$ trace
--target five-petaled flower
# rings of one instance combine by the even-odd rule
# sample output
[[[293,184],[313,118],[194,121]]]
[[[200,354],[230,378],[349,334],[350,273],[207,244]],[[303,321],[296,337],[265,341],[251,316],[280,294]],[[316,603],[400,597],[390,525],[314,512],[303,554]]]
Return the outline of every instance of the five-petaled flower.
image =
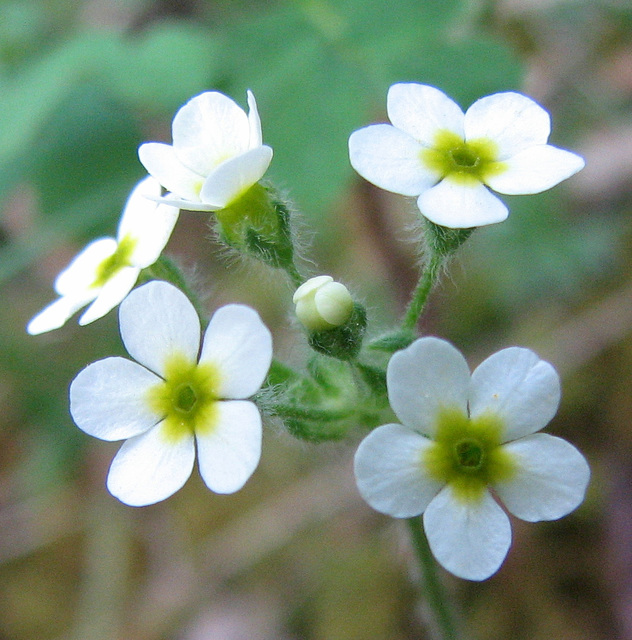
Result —
[[[454,575],[471,580],[485,580],[499,569],[511,545],[510,519],[490,494],[490,487],[513,515],[530,522],[559,519],[577,507],[583,499],[590,475],[586,460],[571,444],[554,436],[538,433],[553,417],[560,401],[560,383],[555,369],[526,348],[506,348],[486,359],[471,375],[463,355],[450,344],[433,336],[419,339],[392,357],[387,368],[387,385],[390,404],[402,424],[386,424],[374,430],[361,442],[355,457],[355,474],[360,493],[374,509],[400,519],[423,515],[423,523],[430,547],[437,560]]]
[[[262,144],[261,124],[254,95],[248,90],[249,114],[245,113],[233,100],[218,92],[205,92],[191,99],[176,113],[172,125],[172,145],[154,142],[142,144],[138,151],[140,160],[150,174],[155,177],[169,192],[161,200],[179,208],[197,211],[213,211],[223,209],[236,200],[263,177],[272,159],[272,148]]]
[[[180,290],[165,282],[153,281],[134,290],[122,303],[119,310],[121,335],[128,352],[137,362],[121,357],[106,358],[89,365],[77,375],[70,387],[70,411],[75,422],[84,432],[104,440],[126,440],[112,461],[107,480],[108,490],[124,503],[134,506],[148,505],[165,499],[181,488],[191,474],[197,449],[200,473],[207,486],[216,493],[233,493],[241,488],[254,471],[260,459],[262,432],[261,418],[256,405],[248,399],[259,390],[271,363],[272,345],[270,333],[254,310],[246,306],[234,304],[223,306],[215,312],[205,333],[200,351],[200,321],[190,301]]]
[[[27,326],[27,333],[34,335],[60,328],[76,311],[93,302],[79,319],[79,325],[85,325],[102,317],[123,300],[134,286],[142,269],[151,266],[159,257],[170,237],[179,215],[178,208],[154,202],[161,192],[159,183],[148,176],[136,185],[129,197],[120,220],[116,238],[103,238],[93,241],[78,254],[66,269],[59,274],[55,282],[55,290],[61,296],[31,319]]]
[[[460,107],[442,92],[434,87],[412,83],[400,83],[390,87],[387,100],[387,113],[392,124],[375,124],[356,131],[349,138],[350,163],[359,174],[380,188],[407,196],[416,196],[419,210],[428,219],[438,225],[454,228],[467,228],[500,222],[508,216],[508,209],[487,187],[497,192],[510,195],[539,193],[550,188],[579,171],[584,165],[583,159],[577,155],[547,144],[551,126],[549,114],[531,99],[516,92],[498,93],[479,99],[464,114]]]

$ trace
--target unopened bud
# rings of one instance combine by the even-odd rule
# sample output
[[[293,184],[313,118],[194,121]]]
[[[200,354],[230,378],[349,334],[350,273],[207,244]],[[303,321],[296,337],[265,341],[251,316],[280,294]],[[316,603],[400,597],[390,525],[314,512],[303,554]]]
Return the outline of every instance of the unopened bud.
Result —
[[[345,324],[353,312],[354,302],[348,290],[343,284],[334,281],[332,277],[327,275],[321,275],[308,280],[297,289],[293,297],[293,301],[296,305],[296,315],[305,328],[310,332],[330,330]]]

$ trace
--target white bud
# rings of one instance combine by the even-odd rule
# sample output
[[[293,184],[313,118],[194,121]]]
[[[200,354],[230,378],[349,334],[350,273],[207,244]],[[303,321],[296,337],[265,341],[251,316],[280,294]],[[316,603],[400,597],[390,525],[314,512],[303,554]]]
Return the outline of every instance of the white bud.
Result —
[[[296,305],[296,314],[299,320],[308,331],[319,331],[331,329],[342,325],[348,320],[352,313],[354,305],[352,297],[348,290],[343,284],[334,281],[331,276],[323,275],[309,279],[298,288],[293,297],[293,301]]]

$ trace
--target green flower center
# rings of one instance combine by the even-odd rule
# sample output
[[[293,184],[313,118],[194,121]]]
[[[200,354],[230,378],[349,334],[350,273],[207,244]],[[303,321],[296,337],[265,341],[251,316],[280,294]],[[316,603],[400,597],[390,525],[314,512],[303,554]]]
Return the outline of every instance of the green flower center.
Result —
[[[137,244],[137,239],[127,235],[118,243],[117,248],[113,254],[101,262],[97,268],[96,272],[96,276],[91,286],[94,288],[99,288],[103,286],[117,273],[125,267],[130,266],[132,254]]]
[[[148,400],[153,411],[164,417],[163,426],[163,434],[167,440],[175,442],[188,435],[199,433],[207,433],[213,429],[219,416],[218,391],[221,377],[217,368],[209,364],[199,364],[181,355],[173,355],[166,363],[163,381],[154,385],[149,391]]]
[[[458,409],[443,409],[438,415],[437,433],[433,443],[422,455],[421,463],[430,477],[442,483],[450,484],[458,498],[467,501],[476,501],[482,497],[487,486],[510,479],[516,471],[515,459],[501,445],[501,436],[503,429],[503,423],[496,415],[482,415],[475,419],[471,419]]]
[[[486,138],[479,138],[465,142],[459,135],[447,130],[441,130],[436,134],[433,147],[423,149],[420,155],[422,162],[425,166],[438,174],[440,179],[447,178],[465,184],[483,183],[489,178],[506,170],[507,164],[498,161],[498,145],[493,141]]]
[[[476,471],[480,469],[484,460],[484,451],[479,442],[474,439],[466,439],[459,442],[454,445],[454,450],[457,465],[465,472],[472,470]]]

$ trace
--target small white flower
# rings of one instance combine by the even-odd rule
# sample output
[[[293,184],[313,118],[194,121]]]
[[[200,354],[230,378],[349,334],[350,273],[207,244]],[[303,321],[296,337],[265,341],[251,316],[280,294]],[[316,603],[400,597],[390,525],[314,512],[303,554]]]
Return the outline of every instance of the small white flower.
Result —
[[[304,327],[310,331],[320,331],[335,328],[345,323],[352,314],[354,305],[351,295],[346,287],[341,283],[335,282],[331,276],[322,275],[311,278],[301,285],[294,293],[293,300],[297,317]]]
[[[392,124],[371,125],[353,133],[349,141],[350,161],[355,170],[370,182],[383,189],[407,196],[416,196],[418,208],[425,217],[436,224],[453,228],[467,228],[500,222],[508,216],[508,208],[486,187],[503,194],[532,194],[547,190],[582,169],[585,161],[577,155],[547,144],[551,126],[549,114],[531,99],[515,92],[498,93],[479,99],[464,114],[457,104],[436,88],[413,83],[400,83],[390,87],[387,100],[387,113]]]
[[[444,340],[430,337],[420,339],[391,358],[386,374],[390,404],[402,424],[388,424],[377,428],[364,439],[355,455],[355,474],[360,493],[374,509],[394,517],[409,518],[423,513],[424,528],[434,556],[445,568],[457,576],[472,580],[485,580],[499,569],[512,542],[509,518],[490,494],[491,487],[510,513],[526,521],[556,520],[573,510],[582,502],[591,473],[585,459],[571,444],[559,438],[538,432],[554,417],[560,400],[560,381],[554,368],[529,350],[515,347],[504,349],[485,360],[471,375],[463,355]]]
[[[156,178],[169,192],[161,201],[185,209],[196,211],[212,211],[225,208],[263,177],[272,159],[272,148],[262,144],[261,124],[254,95],[248,90],[249,114],[245,113],[233,100],[218,92],[205,92],[193,98],[176,113],[172,125],[173,145],[154,142],[142,144],[138,151],[140,160],[150,174]]]
[[[168,283],[153,281],[134,290],[122,303],[119,310],[121,335],[128,352],[137,362],[119,357],[107,358],[91,364],[79,373],[70,386],[70,410],[75,423],[86,433],[107,441],[126,439],[112,462],[107,481],[109,492],[131,507],[152,504],[168,497],[181,488],[191,474],[197,448],[200,473],[207,486],[217,493],[233,493],[241,488],[254,471],[260,459],[262,431],[261,418],[256,405],[247,399],[259,389],[271,364],[272,346],[270,333],[254,310],[242,305],[227,305],[216,311],[204,335],[200,352],[200,322],[192,305],[183,293]]]
[[[157,204],[154,200],[160,193],[160,184],[151,177],[147,177],[136,185],[129,197],[120,220],[116,238],[103,238],[93,241],[78,254],[66,269],[59,274],[55,282],[55,291],[61,296],[30,320],[26,331],[33,336],[59,328],[78,310],[92,302],[79,320],[79,325],[85,325],[102,317],[123,300],[135,284],[142,269],[150,266],[157,260],[168,241],[178,218],[179,212],[177,208]]]

